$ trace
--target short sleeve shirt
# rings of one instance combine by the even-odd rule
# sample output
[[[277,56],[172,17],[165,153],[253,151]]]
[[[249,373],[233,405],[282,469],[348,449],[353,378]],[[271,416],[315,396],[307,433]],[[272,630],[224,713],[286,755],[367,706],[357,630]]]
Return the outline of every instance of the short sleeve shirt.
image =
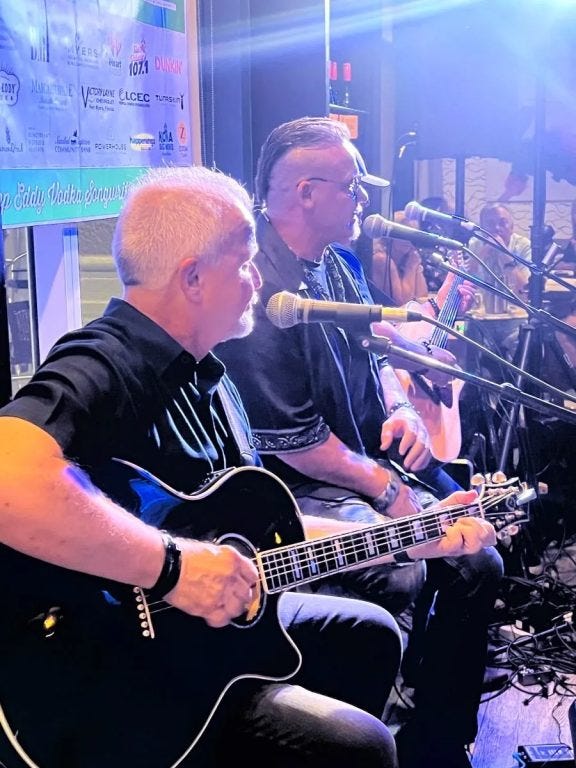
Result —
[[[353,451],[376,456],[379,451],[381,424],[386,419],[375,357],[360,347],[352,333],[333,324],[298,324],[290,328],[278,329],[267,318],[265,309],[271,294],[285,290],[306,297],[317,298],[310,282],[310,273],[288,248],[266,217],[261,216],[256,224],[260,251],[255,260],[263,278],[261,299],[256,309],[255,330],[245,338],[228,342],[216,349],[239,390],[253,429],[256,446],[266,465],[292,486],[304,478],[274,456],[278,454],[302,450],[326,441],[331,431]],[[342,248],[333,248],[331,256],[338,272],[346,302],[372,302],[360,263],[352,253]]]
[[[247,421],[236,390],[224,372],[224,366],[211,353],[199,362],[152,320],[124,301],[113,299],[102,317],[62,338],[53,348],[30,382],[20,390],[12,401],[0,411],[0,415],[19,417],[37,425],[54,438],[67,458],[82,467],[94,478],[113,457],[135,463],[178,491],[193,492],[213,472],[242,463],[260,463],[253,448],[251,460],[246,460],[229,426],[219,393],[224,387],[249,445],[251,440]]]

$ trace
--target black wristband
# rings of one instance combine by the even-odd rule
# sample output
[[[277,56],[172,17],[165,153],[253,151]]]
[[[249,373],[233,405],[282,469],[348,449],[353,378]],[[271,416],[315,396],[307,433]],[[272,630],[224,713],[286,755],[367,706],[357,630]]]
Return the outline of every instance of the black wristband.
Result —
[[[398,564],[404,564],[417,562],[410,557],[406,551],[400,551],[402,552],[394,553],[393,556],[394,562]]]
[[[176,585],[179,579],[181,571],[181,551],[173,537],[167,531],[162,531],[162,538],[165,550],[164,562],[157,581],[148,591],[152,597],[160,599],[170,592]]]
[[[398,401],[386,409],[388,418],[395,413],[395,412],[401,408],[407,408],[415,411],[414,405],[408,401]]]

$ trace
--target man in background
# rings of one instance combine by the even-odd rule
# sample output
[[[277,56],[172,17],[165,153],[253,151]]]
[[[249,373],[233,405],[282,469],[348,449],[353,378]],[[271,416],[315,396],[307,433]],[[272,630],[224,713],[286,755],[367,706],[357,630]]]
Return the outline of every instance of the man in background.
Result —
[[[408,479],[403,471],[424,469],[430,458],[428,434],[385,356],[368,353],[358,345],[355,334],[343,324],[300,324],[281,329],[271,323],[264,310],[271,296],[283,290],[313,299],[353,303],[373,302],[359,261],[348,246],[359,236],[362,218],[369,201],[366,185],[379,181],[365,171],[363,162],[343,125],[325,118],[301,118],[274,128],[261,149],[256,179],[256,194],[262,208],[257,220],[258,266],[264,281],[254,332],[247,338],[221,346],[219,352],[238,386],[253,426],[255,442],[267,465],[291,487],[303,512],[331,519],[364,522],[419,513],[434,497]],[[413,718],[400,732],[397,742],[403,768],[425,768],[432,758],[445,768],[460,768],[469,765],[464,746],[473,740],[485,662],[488,625],[502,566],[496,551],[486,548],[474,556],[438,561],[438,569],[429,567],[427,577],[433,582],[434,606],[428,617],[425,641],[412,665],[416,708]],[[415,563],[401,555],[393,567],[380,566],[334,577],[318,585],[318,590],[364,598],[397,611],[419,591],[430,563]],[[389,336],[395,330],[378,323],[372,329]],[[428,354],[426,345],[418,344],[421,353]]]

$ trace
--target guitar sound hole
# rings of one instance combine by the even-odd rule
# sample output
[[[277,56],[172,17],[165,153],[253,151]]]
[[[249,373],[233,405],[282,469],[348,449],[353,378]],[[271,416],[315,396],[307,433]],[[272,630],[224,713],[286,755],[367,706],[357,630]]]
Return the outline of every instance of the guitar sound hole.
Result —
[[[229,623],[238,628],[246,628],[251,626],[258,621],[264,611],[266,604],[266,596],[261,587],[261,583],[258,581],[251,605],[247,608],[246,612]],[[244,556],[250,559],[254,559],[255,555],[255,550],[249,540],[237,534],[232,533],[223,535],[216,540],[218,544],[231,546]]]

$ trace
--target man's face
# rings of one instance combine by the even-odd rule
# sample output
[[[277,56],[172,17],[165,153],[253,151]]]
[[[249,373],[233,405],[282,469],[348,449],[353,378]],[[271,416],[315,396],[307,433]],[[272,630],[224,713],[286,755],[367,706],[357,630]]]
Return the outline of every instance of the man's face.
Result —
[[[361,223],[364,209],[369,203],[368,194],[360,182],[361,172],[356,159],[356,151],[348,141],[341,145],[328,148],[319,152],[308,180],[311,185],[314,204],[311,224],[320,235],[321,232],[326,243],[335,242],[347,245],[358,238],[361,232]]]
[[[505,245],[509,243],[513,230],[513,223],[511,215],[506,208],[499,207],[491,211],[490,217],[487,228],[491,233],[501,238]]]
[[[214,339],[213,345],[228,339],[244,337],[252,331],[254,323],[253,311],[257,298],[257,292],[262,283],[260,275],[253,260],[257,250],[253,222],[250,215],[238,216],[238,224],[232,230],[230,235],[223,244],[220,256],[216,263],[204,266],[206,285],[205,293],[206,325]]]

